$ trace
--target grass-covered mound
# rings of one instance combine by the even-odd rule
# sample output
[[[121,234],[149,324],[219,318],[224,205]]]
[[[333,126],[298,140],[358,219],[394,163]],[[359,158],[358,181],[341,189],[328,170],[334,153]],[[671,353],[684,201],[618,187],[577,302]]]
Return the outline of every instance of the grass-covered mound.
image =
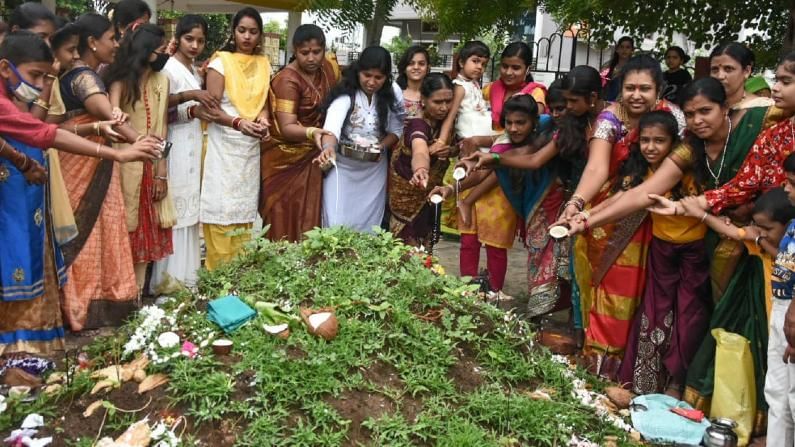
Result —
[[[151,306],[109,338],[98,340],[88,349],[94,360],[93,368],[129,361],[145,352],[151,360],[146,373],[167,373],[169,384],[138,396],[134,382],[116,384],[111,391],[88,394],[96,381],[79,372],[60,394],[28,404],[11,403],[17,407],[0,415],[2,434],[17,426],[27,410],[44,411],[57,445],[92,446],[99,430],[102,436],[116,436],[132,423],[148,415],[151,423],[185,416],[187,423],[175,430],[184,446],[200,440],[205,445],[269,446],[408,445],[471,446],[566,446],[576,437],[600,445],[628,443],[628,434],[615,426],[621,422],[590,405],[595,396],[586,390],[586,377],[534,345],[527,324],[479,300],[472,287],[453,276],[446,276],[422,254],[413,253],[388,233],[366,235],[336,228],[311,231],[302,244],[274,243],[259,238],[240,259],[212,272],[202,272],[198,295],[183,294],[161,311]],[[234,294],[250,303],[275,304],[290,317],[291,334],[285,339],[268,334],[262,325],[273,322],[273,314],[261,315],[228,337],[235,342],[230,356],[214,356],[208,343],[222,334],[206,315],[207,299]],[[310,334],[298,315],[300,308],[334,308],[340,329],[330,342]],[[193,358],[180,354],[181,348],[161,348],[156,339],[163,331],[174,331],[197,346],[199,355]],[[90,417],[83,417],[84,409],[100,398],[106,403]]]

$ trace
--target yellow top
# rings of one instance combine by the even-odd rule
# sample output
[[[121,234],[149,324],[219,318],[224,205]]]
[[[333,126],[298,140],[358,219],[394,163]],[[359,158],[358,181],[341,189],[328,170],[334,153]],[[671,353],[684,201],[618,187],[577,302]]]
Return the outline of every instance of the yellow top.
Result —
[[[744,243],[750,255],[758,256],[761,259],[763,266],[765,285],[765,298],[766,314],[769,322],[772,306],[772,274],[774,258],[759,246],[752,241],[743,240]],[[738,229],[741,231],[744,233],[744,229]]]
[[[223,64],[225,84],[225,92],[241,117],[247,120],[254,120],[264,108],[268,95],[271,73],[271,65],[267,57],[262,55],[248,55],[240,53],[234,53],[219,51],[215,55],[220,58]]]
[[[651,213],[653,233],[654,237],[672,243],[682,244],[696,241],[704,238],[708,227],[697,218],[681,216],[667,216],[654,213]],[[686,195],[698,195],[698,190],[696,186],[695,180],[690,173],[684,175],[681,182],[681,188]],[[682,154],[681,151],[688,151],[687,147],[681,145],[673,150],[673,154],[679,156],[689,156],[689,154]],[[647,175],[647,180],[653,173],[650,169]],[[666,195],[669,199],[671,195],[669,191]]]

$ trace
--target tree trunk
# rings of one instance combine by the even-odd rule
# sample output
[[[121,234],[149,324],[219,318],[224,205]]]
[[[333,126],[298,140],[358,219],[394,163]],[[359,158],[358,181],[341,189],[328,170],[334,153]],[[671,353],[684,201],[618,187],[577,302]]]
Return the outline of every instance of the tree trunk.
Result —
[[[394,0],[376,0],[372,19],[365,25],[366,39],[365,46],[371,46],[380,45],[382,36],[383,28],[395,2]]]

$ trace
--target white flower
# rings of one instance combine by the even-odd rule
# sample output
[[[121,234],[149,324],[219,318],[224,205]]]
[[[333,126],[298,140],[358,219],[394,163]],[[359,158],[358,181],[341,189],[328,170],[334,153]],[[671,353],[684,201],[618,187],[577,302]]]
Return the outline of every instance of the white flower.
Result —
[[[4,412],[7,408],[6,398],[4,396],[0,395],[0,414]]]

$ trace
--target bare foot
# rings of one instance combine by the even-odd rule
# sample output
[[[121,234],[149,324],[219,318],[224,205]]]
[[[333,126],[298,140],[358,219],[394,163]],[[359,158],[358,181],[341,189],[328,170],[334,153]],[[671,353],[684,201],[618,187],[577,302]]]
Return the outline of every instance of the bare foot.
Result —
[[[457,204],[459,215],[464,226],[469,226],[471,221],[472,207],[471,205],[467,203],[463,200],[459,200]]]

